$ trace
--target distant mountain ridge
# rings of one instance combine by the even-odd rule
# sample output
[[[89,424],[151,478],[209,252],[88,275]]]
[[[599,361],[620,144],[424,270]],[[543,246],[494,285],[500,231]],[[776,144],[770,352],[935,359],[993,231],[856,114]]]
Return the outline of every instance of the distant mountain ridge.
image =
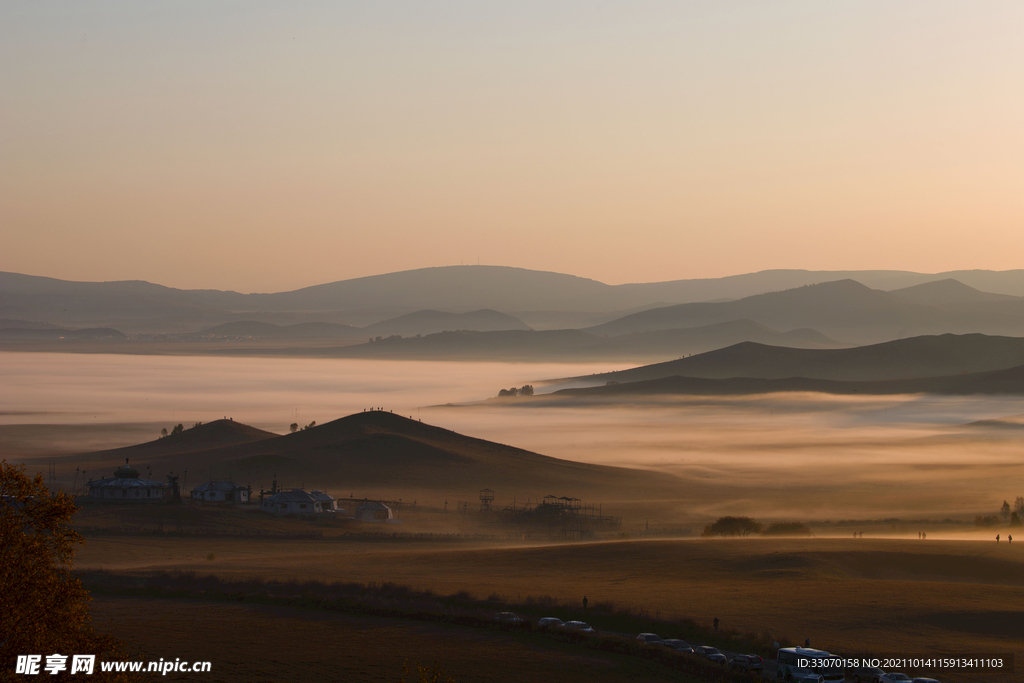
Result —
[[[740,300],[718,303],[689,303],[646,310],[584,330],[591,333],[614,335],[707,325],[738,319],[749,319],[775,329],[812,328],[830,337],[857,344],[871,343],[902,337],[951,332],[957,333],[984,332],[990,334],[1024,334],[1024,299],[981,292],[954,281],[932,283],[894,292],[875,290],[853,280],[841,280],[746,297]],[[942,296],[952,296],[951,303],[919,303],[919,301],[943,301]]]
[[[837,348],[845,345],[813,330],[795,330],[787,333],[779,332],[749,320],[737,320],[708,326],[605,337],[578,330],[505,330],[489,332],[455,331],[434,334],[416,338],[392,338],[325,351],[324,355],[354,358],[382,358],[436,360],[446,359],[503,360],[610,360],[660,358],[703,352],[748,340],[756,340],[764,343],[803,348]]]
[[[613,285],[565,274],[498,266],[451,266],[412,270],[334,282],[288,292],[253,294],[214,290],[181,290],[141,281],[103,282],[74,282],[42,277],[0,272],[0,317],[82,326],[114,327],[123,331],[194,332],[203,328],[245,318],[280,324],[303,322],[340,322],[362,326],[427,308],[455,314],[489,308],[519,318],[521,312],[566,312],[574,321],[584,312],[607,312],[643,308],[659,302],[682,304],[725,299],[735,299],[829,281],[855,279],[869,288],[897,289],[950,278],[991,293],[1024,296],[1024,271],[958,271],[933,275],[898,271],[828,271],[772,270],[721,278]],[[766,323],[777,330],[790,327]],[[557,327],[557,319],[547,327]]]

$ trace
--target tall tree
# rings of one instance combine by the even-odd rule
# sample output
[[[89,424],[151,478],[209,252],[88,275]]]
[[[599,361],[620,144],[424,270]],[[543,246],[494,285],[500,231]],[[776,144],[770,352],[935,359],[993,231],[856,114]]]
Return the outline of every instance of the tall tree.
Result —
[[[71,495],[49,492],[40,473],[33,479],[24,474],[24,467],[16,467],[0,459],[0,597],[0,671],[14,671],[18,654],[96,654],[98,659],[118,659],[120,646],[114,638],[97,634],[91,627],[88,609],[89,594],[71,572],[74,547],[83,540],[69,525],[76,508]],[[104,679],[97,664],[95,679]]]

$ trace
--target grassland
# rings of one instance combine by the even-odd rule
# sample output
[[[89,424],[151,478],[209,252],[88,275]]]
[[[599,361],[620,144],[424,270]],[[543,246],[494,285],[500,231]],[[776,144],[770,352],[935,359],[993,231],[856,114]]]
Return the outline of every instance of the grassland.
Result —
[[[771,539],[666,541],[661,540],[537,546],[402,544],[331,541],[257,542],[238,539],[164,539],[121,537],[89,539],[79,557],[78,566],[142,573],[160,570],[192,570],[233,579],[247,578],[371,582],[386,581],[447,594],[463,591],[482,597],[497,595],[510,602],[521,602],[529,596],[548,596],[558,603],[578,604],[585,593],[592,604],[609,603],[663,620],[690,619],[707,626],[717,616],[723,630],[802,642],[838,651],[919,654],[946,652],[975,653],[1024,652],[1024,546],[975,542],[859,539]],[[978,679],[943,675],[945,681]]]

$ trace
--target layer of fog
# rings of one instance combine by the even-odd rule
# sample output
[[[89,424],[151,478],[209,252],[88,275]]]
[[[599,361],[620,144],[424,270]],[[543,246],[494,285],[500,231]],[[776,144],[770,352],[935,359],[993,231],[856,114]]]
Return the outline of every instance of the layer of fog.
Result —
[[[1022,414],[1024,399],[1016,397],[860,397],[789,394],[748,397],[690,397],[647,399],[627,405],[592,402],[555,402],[552,398],[494,400],[464,406],[496,394],[498,390],[568,373],[568,365],[50,354],[0,354],[0,425],[134,423],[156,432],[156,424],[204,422],[225,416],[281,434],[289,423],[325,422],[368,407],[381,407],[459,432],[570,460],[658,469],[681,477],[680,498],[664,502],[662,520],[733,514],[802,519],[970,516],[977,513],[994,514],[1003,500],[1024,494],[1024,462],[1019,431],[971,426],[966,423]],[[139,429],[124,429],[108,446],[139,443]],[[72,432],[54,427],[53,442],[65,447],[74,441]],[[619,369],[604,365],[586,369],[573,365],[572,372]]]

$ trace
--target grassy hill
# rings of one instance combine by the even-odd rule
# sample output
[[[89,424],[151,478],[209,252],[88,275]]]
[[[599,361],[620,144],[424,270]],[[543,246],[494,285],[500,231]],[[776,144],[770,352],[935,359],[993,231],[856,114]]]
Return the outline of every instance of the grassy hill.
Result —
[[[1024,365],[1024,338],[992,336],[977,334],[924,336],[844,349],[806,349],[788,348],[747,342],[691,357],[614,372],[572,379],[597,386],[608,381],[631,382],[676,376],[696,378],[722,379],[738,377],[773,379],[797,377],[848,381],[887,380],[984,372]]]
[[[181,432],[141,444],[86,454],[89,460],[100,462],[122,463],[124,458],[129,458],[132,465],[137,467],[161,461],[166,456],[200,452],[275,438],[279,435],[227,419],[221,419],[189,428]]]
[[[739,377],[716,379],[674,376],[648,380],[560,390],[550,395],[557,397],[581,397],[609,399],[644,396],[671,395],[744,395],[786,392],[810,392],[851,395],[855,394],[866,395],[935,394],[952,395],[998,394],[1024,395],[1024,365],[1013,368],[987,372],[948,376],[866,381],[847,381],[793,377],[778,379]]]
[[[639,495],[676,486],[675,478],[645,471],[586,464],[549,457],[510,446],[478,439],[387,412],[373,411],[356,414],[280,437],[236,423],[212,425],[225,432],[225,440],[246,439],[216,444],[197,428],[155,442],[83,456],[91,461],[108,461],[112,467],[128,456],[135,467],[150,465],[154,472],[189,470],[188,482],[230,476],[239,482],[268,487],[275,475],[283,485],[350,491],[410,498],[418,492],[431,491],[475,501],[479,489],[490,488],[523,497],[540,497],[549,494],[578,496]]]

